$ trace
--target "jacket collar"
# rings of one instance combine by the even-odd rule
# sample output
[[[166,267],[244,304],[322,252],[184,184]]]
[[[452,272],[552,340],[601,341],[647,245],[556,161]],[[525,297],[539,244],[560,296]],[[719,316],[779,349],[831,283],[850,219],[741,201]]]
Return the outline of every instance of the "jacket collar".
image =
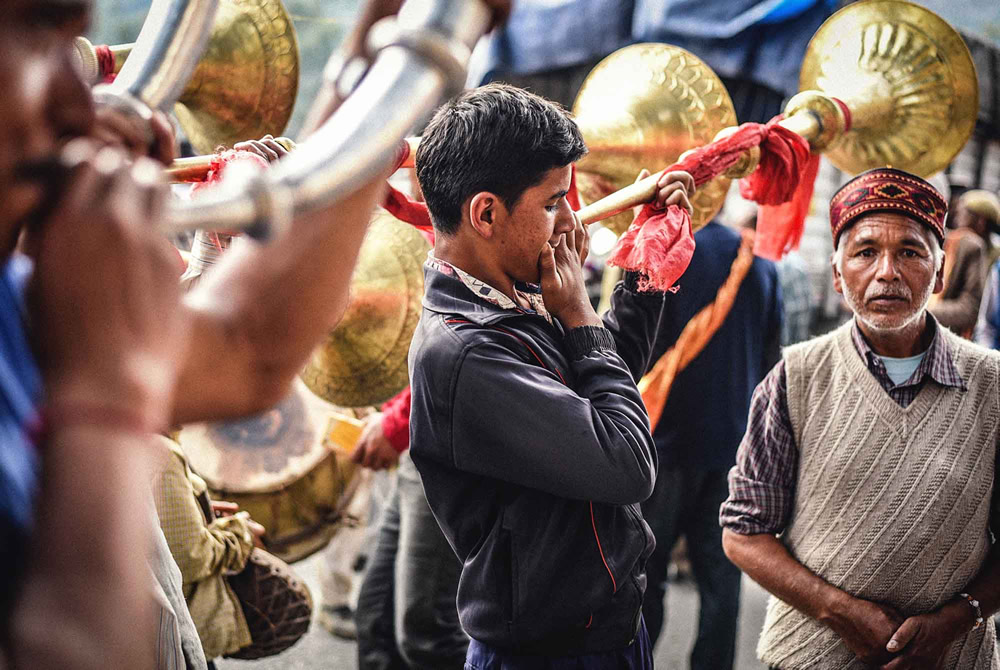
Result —
[[[435,267],[435,263],[427,262],[424,266],[424,295],[422,303],[424,308],[437,313],[459,316],[480,325],[489,325],[505,319],[520,316],[540,316],[519,308],[506,309],[479,296],[457,276],[443,272]]]

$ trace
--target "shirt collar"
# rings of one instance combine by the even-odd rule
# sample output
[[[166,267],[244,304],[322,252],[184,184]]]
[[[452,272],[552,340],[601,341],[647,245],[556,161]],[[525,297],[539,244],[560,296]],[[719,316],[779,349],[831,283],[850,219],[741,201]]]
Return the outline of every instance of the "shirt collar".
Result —
[[[934,329],[934,335],[922,361],[910,378],[897,386],[896,388],[914,385],[922,383],[925,377],[929,377],[942,386],[952,387],[965,391],[967,387],[954,364],[951,347],[948,341],[942,334],[940,326],[931,313],[926,312],[929,326]],[[851,331],[854,346],[874,374],[888,376],[885,365],[866,340],[855,318]]]
[[[533,284],[516,284],[514,289],[530,303],[532,309],[525,309],[504,293],[485,282],[476,278],[454,265],[433,256],[433,252],[429,252],[425,266],[449,276],[456,278],[470,291],[477,297],[504,310],[527,314],[538,314],[551,324],[553,320],[545,307],[540,288]]]

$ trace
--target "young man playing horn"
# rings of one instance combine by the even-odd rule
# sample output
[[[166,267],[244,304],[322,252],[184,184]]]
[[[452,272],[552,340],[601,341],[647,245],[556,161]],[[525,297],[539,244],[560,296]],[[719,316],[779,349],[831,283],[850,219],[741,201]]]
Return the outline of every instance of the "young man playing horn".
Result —
[[[764,663],[781,670],[879,667],[888,670],[994,670],[1000,666],[993,615],[1000,607],[1000,556],[993,538],[998,526],[997,453],[1000,446],[1000,355],[965,341],[940,325],[926,308],[931,295],[942,288],[945,201],[927,181],[896,169],[872,169],[849,182],[833,197],[830,213],[835,251],[832,262],[835,289],[843,295],[856,318],[831,334],[784,349],[783,359],[754,392],[746,433],[730,476],[730,496],[721,509],[724,549],[732,561],[773,594],[757,651]]]
[[[429,506],[463,565],[457,598],[460,621],[471,639],[465,667],[480,670],[565,667],[652,668],[651,649],[641,617],[645,562],[654,542],[637,504],[649,496],[655,480],[656,460],[647,417],[634,381],[647,370],[664,300],[663,294],[638,294],[635,276],[628,276],[615,290],[612,309],[602,322],[590,305],[580,268],[588,250],[588,235],[567,202],[573,163],[587,151],[578,129],[565,110],[521,89],[491,84],[464,94],[439,110],[426,129],[416,158],[417,174],[435,226],[437,242],[425,269],[424,311],[411,346],[411,456],[422,478]],[[668,173],[661,178],[658,203],[686,206],[694,181],[685,173]]]

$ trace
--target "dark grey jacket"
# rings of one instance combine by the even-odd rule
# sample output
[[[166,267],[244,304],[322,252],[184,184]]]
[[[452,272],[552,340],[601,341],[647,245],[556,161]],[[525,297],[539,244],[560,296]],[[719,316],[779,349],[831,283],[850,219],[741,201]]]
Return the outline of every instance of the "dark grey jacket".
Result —
[[[644,565],[655,543],[637,505],[651,494],[655,480],[656,458],[645,410],[634,382],[646,371],[664,300],[662,294],[637,294],[632,276],[617,287],[605,328],[584,326],[567,332],[534,314],[506,310],[478,298],[457,279],[427,267],[423,313],[411,345],[409,362],[412,396],[410,422],[411,456],[421,475],[430,507],[463,565],[458,592],[459,617],[466,632],[484,643],[522,653],[561,655],[603,651],[627,647],[637,633],[645,584]]]

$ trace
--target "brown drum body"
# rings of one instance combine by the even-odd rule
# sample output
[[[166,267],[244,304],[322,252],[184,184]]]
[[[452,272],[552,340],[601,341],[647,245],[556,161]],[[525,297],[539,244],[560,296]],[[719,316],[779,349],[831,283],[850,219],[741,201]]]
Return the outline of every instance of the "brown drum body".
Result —
[[[228,578],[229,584],[239,600],[249,628],[252,643],[227,657],[251,660],[274,655],[283,651],[299,640],[308,631],[313,606],[310,593],[305,584],[285,562],[260,549],[254,549],[243,571]]]
[[[288,562],[297,561],[324,547],[337,530],[338,522],[356,487],[356,466],[349,460],[350,448],[360,434],[360,422],[344,416],[340,410],[312,394],[301,381],[296,380],[292,393],[272,410],[244,420],[186,426],[178,436],[192,469],[207,482],[212,499],[235,502],[266,529],[264,542],[270,552]]]

